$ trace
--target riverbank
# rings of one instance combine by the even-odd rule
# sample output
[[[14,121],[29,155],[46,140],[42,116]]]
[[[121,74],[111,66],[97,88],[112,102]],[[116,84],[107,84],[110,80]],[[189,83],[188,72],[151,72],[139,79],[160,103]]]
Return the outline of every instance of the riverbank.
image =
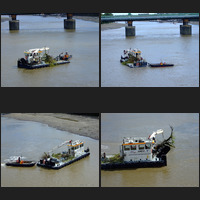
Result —
[[[101,24],[101,31],[112,29],[116,29],[119,28],[124,27],[127,25],[124,23],[118,23],[114,22],[112,23],[107,23]]]
[[[5,117],[12,118],[19,120],[30,121],[39,122],[47,125],[54,128],[83,136],[90,137],[90,138],[98,140],[99,138],[99,118],[97,117],[90,117],[86,116],[69,114],[57,113],[8,113],[10,114],[6,114],[2,115]]]
[[[79,19],[87,21],[91,21],[94,22],[99,23],[99,17],[91,16],[73,16],[73,19]]]
[[[1,16],[1,22],[9,21],[11,19],[8,15],[6,16]]]
[[[99,17],[91,16],[74,16],[73,19],[79,19],[87,21],[91,21],[94,22],[99,23]],[[7,15],[3,16],[1,16],[1,22],[3,22],[11,20],[11,18]],[[48,16],[51,17],[53,16]]]
[[[101,24],[101,31],[112,29],[115,29],[127,26],[125,22],[123,23],[111,22],[113,23],[105,23]],[[189,23],[189,24],[194,25],[199,25],[199,22],[197,21],[192,21],[190,22]],[[164,21],[161,23],[172,23],[174,22]],[[179,23],[181,24],[183,23],[177,22],[175,23]]]

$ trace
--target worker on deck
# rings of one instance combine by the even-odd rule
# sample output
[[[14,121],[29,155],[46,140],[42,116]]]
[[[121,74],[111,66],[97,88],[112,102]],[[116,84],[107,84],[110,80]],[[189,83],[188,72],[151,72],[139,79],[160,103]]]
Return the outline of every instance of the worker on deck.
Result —
[[[69,57],[69,55],[67,51],[63,57],[64,60],[67,60]]]
[[[20,157],[18,157],[17,163],[20,163]]]

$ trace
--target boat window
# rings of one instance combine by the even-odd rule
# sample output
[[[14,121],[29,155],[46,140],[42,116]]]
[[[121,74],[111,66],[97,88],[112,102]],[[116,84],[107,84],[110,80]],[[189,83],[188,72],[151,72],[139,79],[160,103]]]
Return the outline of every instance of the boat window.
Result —
[[[124,148],[125,152],[126,151],[130,150],[130,145],[125,145]]]
[[[145,149],[150,149],[151,148],[151,144],[145,144]]]
[[[136,145],[129,145],[131,146],[131,150],[136,150]]]
[[[145,147],[145,145],[143,144],[139,144],[141,145],[137,145],[139,146],[139,150],[143,150]]]

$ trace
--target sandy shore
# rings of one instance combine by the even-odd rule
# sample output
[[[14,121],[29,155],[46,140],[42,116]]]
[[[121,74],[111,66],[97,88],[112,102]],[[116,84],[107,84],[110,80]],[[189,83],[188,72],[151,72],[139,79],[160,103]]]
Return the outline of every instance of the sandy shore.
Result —
[[[51,127],[61,130],[67,131],[76,134],[89,137],[98,140],[99,138],[99,121],[98,117],[92,117],[77,115],[70,114],[56,113],[11,113],[7,114],[2,115],[5,117],[12,118],[20,120],[31,121],[43,123],[48,125]]]
[[[73,16],[73,19],[79,19],[83,20],[90,21],[94,22],[99,23],[99,17],[91,16]]]
[[[1,22],[9,21],[11,18],[8,16],[1,16]]]
[[[94,22],[99,23],[99,17],[91,16],[73,16],[73,19],[79,19],[83,20],[90,21]],[[6,16],[1,16],[1,22],[7,21],[11,19],[8,15]]]
[[[109,23],[101,24],[101,31],[112,29],[116,29],[119,28],[124,27],[127,25],[124,23],[117,23],[113,22],[115,23]]]

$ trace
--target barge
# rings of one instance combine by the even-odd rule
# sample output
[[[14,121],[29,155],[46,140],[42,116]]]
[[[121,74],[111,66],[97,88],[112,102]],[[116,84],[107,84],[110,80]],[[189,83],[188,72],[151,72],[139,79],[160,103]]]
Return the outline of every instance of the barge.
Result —
[[[174,144],[173,137],[173,129],[171,126],[171,134],[169,138],[165,140],[164,139],[162,143],[157,143],[155,137],[155,136],[159,134],[163,134],[163,130],[161,129],[158,130],[154,132],[147,138],[139,138],[125,137],[123,140],[122,144],[120,146],[120,152],[119,154],[106,156],[105,152],[102,154],[101,159],[101,169],[104,170],[124,169],[131,168],[139,168],[160,167],[167,166],[167,153],[170,151],[171,147],[174,147],[173,142]]]
[[[18,68],[33,69],[41,68],[46,67],[63,64],[70,63],[69,59],[72,58],[72,55],[69,55],[68,52],[62,53],[58,55],[58,56],[54,58],[48,54],[49,52],[49,47],[44,47],[40,48],[30,49],[26,51],[24,51],[25,57],[26,58],[22,58],[18,59],[17,64]]]
[[[49,154],[51,151],[46,154],[46,156],[38,161],[37,164],[37,166],[50,169],[60,169],[77,161],[90,155],[89,149],[88,147],[85,151],[84,148],[84,144],[82,141],[76,140],[75,141],[69,140],[71,141],[66,141],[57,147],[55,148],[59,148],[64,145],[66,147],[67,145],[67,149],[61,153],[57,153]]]
[[[123,55],[121,55],[121,57],[120,62],[125,65],[131,68],[138,67],[146,67],[148,64],[143,58],[141,55],[141,51],[138,49],[133,49],[133,51],[130,47],[130,49],[126,50],[123,51]]]

